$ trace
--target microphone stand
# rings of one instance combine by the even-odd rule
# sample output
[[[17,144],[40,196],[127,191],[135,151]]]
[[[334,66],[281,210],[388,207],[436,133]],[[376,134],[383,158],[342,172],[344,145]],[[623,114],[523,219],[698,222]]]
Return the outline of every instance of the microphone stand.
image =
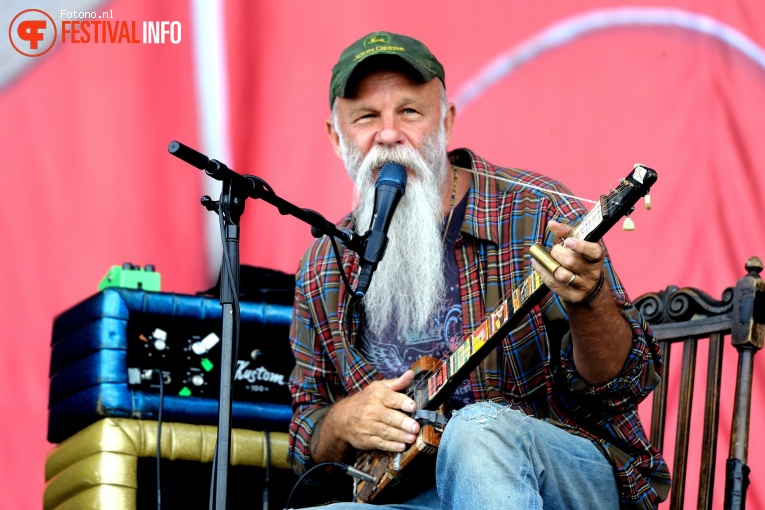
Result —
[[[231,179],[222,177],[223,185],[218,209],[222,215],[224,242],[220,294],[220,302],[222,306],[222,332],[219,407],[219,416],[217,434],[217,457],[215,467],[217,472],[215,490],[216,508],[226,510],[228,468],[229,464],[231,434],[232,398],[232,376],[234,359],[233,346],[236,337],[238,347],[239,326],[239,309],[238,304],[240,272],[239,255],[239,220],[244,210],[245,197]]]
[[[224,245],[221,276],[220,301],[222,308],[221,369],[215,468],[215,510],[226,510],[228,471],[230,462],[232,403],[232,379],[234,359],[233,346],[239,331],[239,278],[240,274],[239,247],[240,237],[239,221],[244,211],[246,198],[261,199],[277,207],[280,214],[293,216],[312,226],[312,235],[317,238],[326,235],[338,238],[345,247],[359,253],[363,252],[367,236],[358,236],[351,232],[340,230],[318,213],[309,209],[302,209],[278,197],[266,182],[255,176],[238,174],[216,160],[212,159],[174,140],[167,148],[170,153],[201,170],[214,179],[222,181],[222,189],[219,201],[215,202],[208,196],[202,196],[201,204],[210,211],[218,212],[223,228],[222,233]]]

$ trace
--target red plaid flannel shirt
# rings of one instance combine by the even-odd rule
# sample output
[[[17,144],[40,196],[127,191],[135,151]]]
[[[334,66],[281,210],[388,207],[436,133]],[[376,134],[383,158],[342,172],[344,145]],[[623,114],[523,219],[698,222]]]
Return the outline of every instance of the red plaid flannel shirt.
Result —
[[[637,413],[637,404],[658,384],[662,370],[659,348],[648,327],[629,300],[607,256],[604,266],[610,288],[633,332],[633,345],[621,374],[605,384],[593,386],[582,380],[574,365],[565,309],[555,295],[549,292],[518,327],[486,359],[470,376],[476,401],[485,400],[503,402],[598,444],[615,468],[623,508],[653,508],[669,491],[669,471],[658,451],[649,444]],[[543,191],[547,189],[570,194],[560,183],[535,173],[494,166],[464,148],[451,153],[452,163],[475,171],[460,236],[455,247],[460,277],[464,337],[468,336],[530,268],[529,246],[540,241],[549,249],[554,241],[546,226],[550,219],[573,224],[587,212],[577,200]],[[325,237],[314,242],[302,259],[296,277],[295,312],[289,335],[297,366],[290,379],[294,416],[291,424],[289,457],[294,469],[301,474],[313,464],[309,447],[312,432],[334,401],[362,390],[368,383],[382,378],[363,358],[355,347],[360,324],[359,314],[348,310],[348,298],[329,240]],[[342,268],[354,287],[358,273],[358,255],[346,249],[342,255]],[[339,226],[354,229],[349,216]],[[520,186],[519,181],[542,189]]]

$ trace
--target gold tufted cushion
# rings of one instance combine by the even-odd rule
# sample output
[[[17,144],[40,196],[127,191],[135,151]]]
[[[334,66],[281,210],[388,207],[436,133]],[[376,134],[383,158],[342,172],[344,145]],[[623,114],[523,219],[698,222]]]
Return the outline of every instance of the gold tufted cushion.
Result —
[[[101,508],[134,510],[136,503],[138,457],[152,457],[156,455],[157,421],[120,418],[105,418],[89,426],[58,445],[48,453],[45,468],[46,484],[44,494],[44,510],[97,509]],[[217,427],[211,426],[162,422],[161,457],[172,460],[186,460],[207,463],[212,462],[216,440]],[[265,467],[266,458],[265,433],[246,429],[232,429],[230,465]],[[288,439],[286,433],[270,432],[270,466],[289,470],[287,455]]]

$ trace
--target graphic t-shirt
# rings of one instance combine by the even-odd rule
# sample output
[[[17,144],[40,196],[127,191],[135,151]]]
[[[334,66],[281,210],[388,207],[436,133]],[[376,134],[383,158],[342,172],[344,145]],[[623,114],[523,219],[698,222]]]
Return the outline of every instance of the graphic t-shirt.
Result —
[[[444,265],[443,269],[446,283],[446,292],[441,306],[424,331],[404,337],[392,333],[396,328],[395,317],[387,332],[378,337],[362,328],[361,335],[360,350],[363,356],[386,378],[395,378],[400,376],[425,354],[439,360],[445,358],[455,351],[463,341],[460,285],[455,252],[455,244],[458,239],[467,203],[467,194],[455,207],[448,228],[444,245]],[[459,408],[474,401],[470,381],[466,379],[455,391],[446,406],[448,411]]]

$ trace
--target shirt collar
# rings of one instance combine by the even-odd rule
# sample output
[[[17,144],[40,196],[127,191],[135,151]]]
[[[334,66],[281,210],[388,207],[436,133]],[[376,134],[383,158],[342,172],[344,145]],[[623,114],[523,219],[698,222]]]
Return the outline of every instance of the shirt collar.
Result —
[[[471,187],[469,193],[468,202],[462,226],[461,231],[479,239],[486,240],[499,245],[498,206],[498,181],[492,177],[495,173],[495,167],[467,149],[457,149],[449,153],[449,157],[453,165],[464,168],[469,168],[473,173]]]

